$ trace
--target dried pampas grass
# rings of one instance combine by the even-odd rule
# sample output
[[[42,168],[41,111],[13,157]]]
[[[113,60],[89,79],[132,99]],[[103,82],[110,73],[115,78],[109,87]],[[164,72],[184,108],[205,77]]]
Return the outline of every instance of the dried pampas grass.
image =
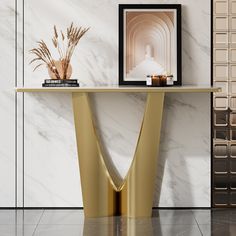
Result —
[[[36,62],[40,62],[35,66],[34,71],[41,66],[45,64],[47,65],[51,72],[55,75],[56,79],[67,79],[67,72],[71,59],[72,56],[77,45],[80,40],[89,29],[90,28],[75,27],[72,22],[70,26],[67,29],[66,34],[64,34],[61,30],[59,34],[57,28],[54,24],[54,34],[52,40],[52,42],[59,55],[59,60],[61,63],[63,72],[61,77],[55,65],[55,61],[52,57],[51,53],[45,42],[42,40],[38,42],[38,48],[33,48],[33,49],[29,51],[36,56],[33,60],[30,61],[30,64]]]

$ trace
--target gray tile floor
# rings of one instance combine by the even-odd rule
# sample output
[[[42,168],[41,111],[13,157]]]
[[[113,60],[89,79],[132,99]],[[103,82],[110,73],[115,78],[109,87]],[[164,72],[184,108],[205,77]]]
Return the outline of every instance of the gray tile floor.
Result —
[[[0,236],[81,236],[115,236],[119,235],[124,236],[163,236],[195,236],[202,235],[206,236],[210,235],[221,236],[236,235],[236,209],[234,210],[216,209],[218,210],[154,210],[152,218],[129,219],[124,217],[109,217],[85,219],[82,210],[0,210]]]

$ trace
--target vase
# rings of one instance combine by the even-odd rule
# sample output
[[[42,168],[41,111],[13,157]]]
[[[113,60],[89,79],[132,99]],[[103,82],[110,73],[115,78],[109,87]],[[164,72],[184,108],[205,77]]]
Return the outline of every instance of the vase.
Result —
[[[58,76],[56,74],[53,70],[48,67],[48,73],[51,79],[66,79],[70,79],[70,78],[72,74],[72,67],[70,63],[68,66],[67,71],[65,77],[64,74],[64,70],[63,66],[64,61],[63,60],[61,61],[54,61],[54,64],[56,69],[58,73]],[[59,78],[58,77],[59,76]]]

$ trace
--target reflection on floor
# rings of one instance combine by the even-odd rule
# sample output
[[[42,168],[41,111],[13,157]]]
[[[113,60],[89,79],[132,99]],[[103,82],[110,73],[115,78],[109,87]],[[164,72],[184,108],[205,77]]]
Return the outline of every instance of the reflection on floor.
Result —
[[[75,236],[119,236],[117,235],[126,236],[180,236],[195,236],[202,235],[206,236],[210,235],[221,236],[236,235],[236,210],[219,209],[215,210],[154,210],[152,218],[130,219],[119,217],[111,217],[84,219],[83,212],[82,210],[0,210],[0,235],[3,236]]]

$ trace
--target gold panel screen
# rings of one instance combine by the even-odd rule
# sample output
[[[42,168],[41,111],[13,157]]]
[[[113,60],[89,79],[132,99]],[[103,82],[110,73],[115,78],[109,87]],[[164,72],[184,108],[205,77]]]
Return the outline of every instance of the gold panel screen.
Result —
[[[236,0],[213,0],[213,80],[214,85],[222,87],[222,93],[214,93],[213,100],[213,164],[212,168],[213,180],[212,190],[213,196],[213,207],[232,207],[236,206]]]

